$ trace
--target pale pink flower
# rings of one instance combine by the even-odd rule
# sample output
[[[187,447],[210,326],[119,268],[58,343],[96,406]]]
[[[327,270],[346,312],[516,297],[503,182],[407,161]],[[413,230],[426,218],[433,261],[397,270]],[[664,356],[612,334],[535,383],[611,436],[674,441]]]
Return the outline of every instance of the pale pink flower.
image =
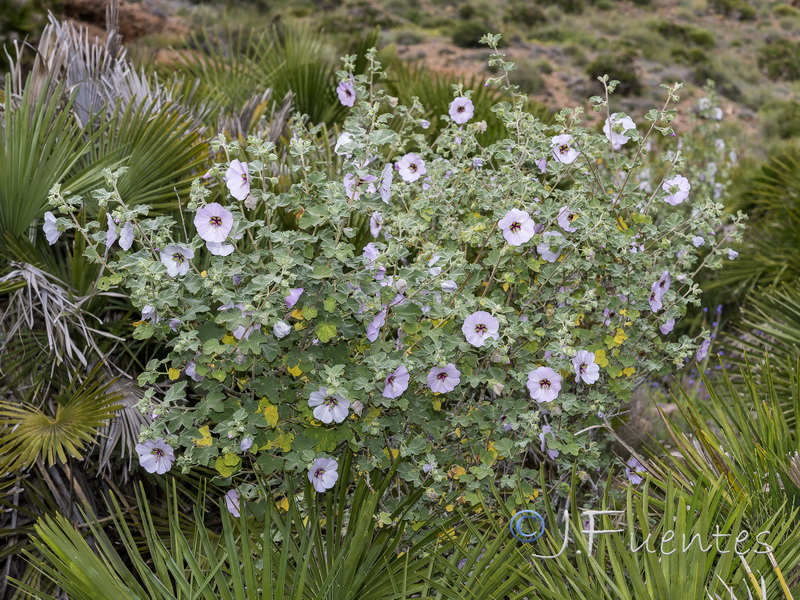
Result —
[[[178,245],[172,244],[166,246],[160,253],[161,262],[166,266],[168,275],[171,277],[188,273],[190,266],[189,260],[193,258],[194,254],[192,250],[188,248]]]
[[[378,313],[366,327],[366,337],[371,342],[375,342],[379,336],[381,328],[386,324],[387,310],[385,309]]]
[[[294,288],[290,290],[289,295],[285,297],[286,304],[289,309],[293,308],[296,304],[303,293],[305,288]]]
[[[669,334],[673,330],[675,323],[675,319],[671,318],[664,323],[659,326],[660,332],[665,335]]]
[[[250,191],[250,176],[247,163],[234,159],[227,170],[225,175],[226,185],[233,197],[241,201],[247,197]]]
[[[560,246],[564,239],[561,233],[554,231],[547,231],[542,234],[543,241],[537,245],[537,251],[545,261],[555,263],[561,255]],[[552,246],[556,246],[556,248],[552,250]]]
[[[636,125],[630,117],[621,113],[613,113],[605,122],[603,129],[604,133],[611,143],[614,150],[620,149],[622,145],[628,142],[631,138],[624,133],[631,131],[636,131]]]
[[[687,178],[681,175],[676,175],[676,176],[665,181],[662,185],[662,189],[669,194],[663,199],[668,203],[673,206],[681,203],[688,198],[691,186]]]
[[[230,489],[225,495],[226,507],[233,517],[240,518],[240,497],[238,491],[235,489]]]
[[[44,219],[43,230],[45,234],[47,242],[51,245],[55,244],[61,235],[62,232],[57,228],[57,220],[51,211],[44,212]]]
[[[513,246],[518,246],[527,242],[532,238],[535,233],[535,224],[528,213],[524,211],[516,209],[511,209],[498,223],[498,227],[500,228],[507,243]]]
[[[563,164],[570,164],[574,162],[581,153],[573,147],[573,136],[566,134],[552,137],[551,142],[553,149],[552,153],[556,161],[557,161]]]
[[[351,79],[342,81],[338,84],[336,91],[341,104],[348,107],[352,107],[354,105],[356,98],[356,90],[351,76]]]
[[[175,459],[173,448],[162,439],[153,441],[149,440],[135,446],[135,450],[139,456],[139,464],[149,473],[163,474],[170,470],[172,464]]]
[[[225,241],[229,234],[232,228],[234,219],[232,213],[223,207],[217,202],[207,204],[198,210],[194,218],[194,224],[200,236],[204,241],[219,244]]]
[[[552,434],[552,430],[550,425],[544,425],[540,434],[539,433],[539,437],[541,444],[540,448],[542,452],[546,452],[550,459],[556,459],[559,455],[559,451],[555,449],[547,449],[546,438],[548,434],[553,438],[556,437]]]
[[[107,225],[108,227],[106,235],[106,245],[109,249],[118,238],[118,229],[113,217],[110,213],[107,213]]]
[[[632,456],[626,463],[626,476],[633,485],[638,485],[643,481],[643,477],[647,472],[645,467],[641,464],[639,460]]]
[[[221,256],[228,256],[234,252],[235,248],[232,244],[210,242],[210,241],[206,243],[206,247],[212,255]]]
[[[384,384],[384,389],[382,393],[383,397],[388,398],[396,398],[400,396],[405,392],[409,385],[410,375],[405,366],[401,365],[396,369],[387,375]]]
[[[338,138],[334,148],[335,153],[340,156],[344,155],[349,156],[349,154],[344,148],[345,145],[349,144],[353,141],[351,136],[348,132],[343,132]]]
[[[326,424],[333,422],[342,423],[347,417],[350,404],[349,400],[340,396],[328,394],[327,388],[322,387],[317,391],[311,393],[308,402],[309,407],[314,408],[313,413],[314,417]]]
[[[132,223],[126,222],[122,228],[120,233],[119,242],[119,246],[124,250],[129,250],[132,245],[134,237],[134,229]]]
[[[370,231],[373,237],[377,238],[381,230],[383,222],[382,214],[378,211],[373,211],[369,223]]]
[[[393,179],[393,175],[394,169],[391,163],[387,163],[382,172],[378,189],[380,196],[384,203],[388,204],[391,196],[391,187]]]
[[[555,371],[548,367],[539,367],[529,373],[527,385],[531,398],[540,403],[550,402],[557,398],[561,388],[562,382],[562,377]]]
[[[427,173],[424,161],[416,153],[408,153],[399,160],[396,164],[396,168],[400,174],[401,178],[406,182],[415,182]]]
[[[659,311],[663,308],[663,293],[660,288],[654,288],[656,289],[651,289],[651,293],[648,299],[650,305],[651,311],[655,313]]]
[[[587,384],[594,384],[599,378],[599,365],[595,363],[595,354],[581,349],[572,360],[576,375],[576,380],[581,380]]]
[[[451,103],[449,109],[449,114],[452,120],[457,124],[462,125],[469,121],[474,115],[474,106],[471,100],[465,97],[460,97],[454,99]]]
[[[335,460],[326,458],[317,458],[313,463],[308,474],[308,479],[318,493],[321,493],[333,487],[338,479],[338,464]]]
[[[430,389],[436,393],[446,393],[452,391],[460,382],[460,372],[452,362],[444,367],[436,367],[432,368],[427,377],[427,382]]]
[[[499,339],[499,321],[489,313],[485,311],[476,311],[467,317],[462,327],[462,331],[464,334],[467,342],[476,347],[480,347],[484,346],[487,339]]]
[[[578,217],[578,214],[573,212],[567,206],[561,207],[561,209],[557,217],[557,220],[562,229],[568,232],[573,232],[577,231],[577,228],[571,225]]]

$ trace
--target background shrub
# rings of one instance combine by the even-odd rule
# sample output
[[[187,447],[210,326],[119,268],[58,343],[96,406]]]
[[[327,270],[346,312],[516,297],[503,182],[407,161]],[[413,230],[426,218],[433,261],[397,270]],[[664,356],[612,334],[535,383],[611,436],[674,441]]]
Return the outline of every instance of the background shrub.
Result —
[[[766,136],[770,138],[787,139],[800,136],[800,102],[793,100],[777,100],[765,104],[759,112],[762,123],[762,128]]]
[[[608,73],[610,78],[620,82],[616,92],[625,96],[632,96],[639,95],[643,88],[635,64],[634,52],[628,51],[614,53],[600,54],[586,66],[586,74],[594,81],[598,77]]]
[[[800,43],[783,38],[766,44],[760,48],[758,62],[759,66],[770,78],[794,81],[800,78]]]

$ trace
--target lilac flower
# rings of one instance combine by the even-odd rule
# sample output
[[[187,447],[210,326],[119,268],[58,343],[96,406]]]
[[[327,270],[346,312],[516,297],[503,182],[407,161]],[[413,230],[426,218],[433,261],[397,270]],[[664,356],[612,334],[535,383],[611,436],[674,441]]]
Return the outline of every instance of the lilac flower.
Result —
[[[676,176],[665,181],[662,185],[662,189],[669,194],[663,199],[668,203],[673,206],[681,203],[688,198],[691,186],[687,178],[681,175],[676,175]]]
[[[420,122],[420,126],[424,129],[428,129],[430,127],[430,123],[428,120],[422,119]]]
[[[586,384],[594,384],[599,378],[599,365],[595,363],[595,354],[581,349],[572,360],[576,375],[576,381],[581,380]]]
[[[311,393],[308,402],[309,407],[314,408],[313,413],[314,417],[326,424],[333,422],[341,423],[347,418],[350,401],[340,396],[328,395],[327,388],[322,387],[317,391]]]
[[[573,147],[573,136],[566,134],[562,134],[551,139],[551,143],[553,148],[552,153],[556,161],[557,161],[563,164],[570,164],[574,162],[581,153]]]
[[[424,161],[415,153],[408,153],[399,160],[395,165],[400,174],[401,178],[406,182],[415,182],[427,173]]]
[[[387,375],[384,382],[384,388],[382,394],[384,398],[396,398],[400,396],[405,392],[409,385],[410,374],[405,366],[401,365],[396,369]]]
[[[196,373],[196,365],[195,361],[188,362],[184,372],[189,377],[193,380],[198,382],[203,380],[206,377]]]
[[[473,166],[476,168],[480,168],[483,166],[484,162],[482,158],[475,157],[477,158],[473,158]]]
[[[543,159],[536,160],[535,163],[537,167],[542,173],[546,173],[547,165],[547,159],[545,158],[541,158]]]
[[[253,445],[254,441],[252,437],[246,436],[241,440],[240,445],[240,452],[247,452]]]
[[[343,149],[344,146],[352,142],[352,137],[348,132],[343,132],[338,138],[334,148],[335,153],[340,156],[345,155],[349,156],[349,153]]]
[[[48,211],[44,213],[44,219],[43,230],[49,245],[54,245],[61,235],[61,233],[56,224],[57,219],[52,212]]]
[[[727,255],[728,253],[728,259],[730,260],[734,260],[738,257],[739,253],[737,251],[729,249]]]
[[[151,305],[145,305],[142,309],[142,313],[141,320],[144,321],[148,320],[154,322],[154,323],[159,321],[155,307]]]
[[[573,213],[567,205],[561,208],[557,218],[559,226],[563,229],[568,232],[574,232],[578,229],[570,224],[578,217],[577,213]]]
[[[704,245],[705,243],[705,239],[701,236],[695,236],[692,238],[692,242],[695,247],[699,247]]]
[[[290,290],[289,295],[285,297],[285,301],[288,309],[290,309],[294,307],[303,293],[305,288],[294,288]]]
[[[380,253],[377,249],[374,244],[370,242],[364,248],[362,256],[366,260],[371,264],[375,262],[380,257]]]
[[[645,467],[635,457],[631,457],[627,462],[626,467],[626,476],[633,485],[639,485],[643,480],[643,476],[647,472]]]
[[[695,358],[696,362],[701,362],[707,358],[709,349],[710,348],[711,340],[706,338],[701,344],[696,353],[696,357]]]
[[[114,219],[110,213],[107,213],[107,223],[108,227],[106,235],[106,245],[109,249],[118,238],[118,229],[114,220]]]
[[[606,136],[612,144],[612,149],[617,150],[631,139],[623,134],[630,130],[636,130],[636,125],[630,117],[621,113],[613,113],[605,122],[603,129]],[[623,133],[617,133],[621,130]]]
[[[351,76],[350,80],[341,81],[338,85],[336,90],[340,103],[345,106],[350,107],[354,105],[356,98],[356,90]]]
[[[554,438],[554,434],[552,434],[552,430],[550,425],[544,425],[540,434],[539,433],[539,437],[541,444],[540,448],[542,452],[546,452],[550,459],[556,459],[559,455],[559,451],[555,449],[546,449],[546,435],[550,434],[549,435]]]
[[[205,205],[196,212],[194,219],[194,224],[201,238],[205,241],[220,244],[225,241],[229,234],[233,225],[233,214],[218,203],[214,202]]]
[[[240,517],[240,497],[238,491],[235,489],[230,489],[225,495],[226,506],[228,511],[235,517],[238,518]]]
[[[132,245],[134,237],[134,231],[132,223],[128,222],[122,227],[120,234],[119,241],[119,246],[124,250],[129,250]]]
[[[338,464],[334,459],[320,458],[316,458],[309,471],[308,478],[310,482],[319,494],[333,487],[338,479]]]
[[[165,473],[170,470],[172,464],[175,459],[173,448],[162,439],[153,441],[149,440],[135,446],[135,450],[139,456],[139,464],[149,473],[156,473],[160,475]]]
[[[378,211],[373,211],[372,216],[371,214],[369,225],[371,234],[376,238],[377,238],[381,230],[383,222],[382,214]]]
[[[250,176],[247,163],[234,159],[231,163],[225,174],[226,185],[233,197],[241,201],[247,197],[250,191]]]
[[[663,308],[663,293],[659,288],[651,289],[651,293],[648,299],[650,305],[651,311],[655,313],[659,311]]]
[[[181,320],[178,318],[173,317],[169,319],[168,324],[172,332],[176,331],[181,324]]]
[[[481,347],[485,345],[486,339],[499,339],[498,331],[499,329],[499,321],[489,313],[485,311],[476,311],[467,317],[462,327],[462,331],[468,343],[475,347]]]
[[[471,100],[465,97],[454,98],[449,107],[449,115],[456,124],[462,125],[469,121],[474,115],[474,106]]]
[[[184,275],[189,271],[190,267],[189,260],[194,257],[194,252],[190,249],[176,244],[172,244],[166,246],[160,253],[161,262],[166,266],[168,275],[172,277],[179,275]]]
[[[379,336],[380,331],[382,327],[386,323],[387,311],[385,308],[373,318],[373,319],[366,327],[366,336],[369,341],[372,342],[376,341]]]
[[[212,255],[221,256],[227,256],[232,254],[235,249],[234,245],[230,244],[207,241],[205,246]]]
[[[547,231],[542,234],[543,241],[538,244],[536,249],[543,259],[551,263],[556,262],[561,255],[560,248],[560,244],[563,240],[563,236],[561,233],[553,231]],[[558,244],[559,246],[555,251],[551,250],[551,244]],[[546,242],[547,238],[552,238],[552,242]]]
[[[660,331],[663,335],[669,334],[673,329],[676,321],[673,317],[658,327]]]
[[[460,382],[460,372],[452,362],[444,367],[436,367],[432,368],[427,377],[427,383],[430,389],[436,393],[446,393],[452,391]]]
[[[291,326],[283,321],[278,321],[273,327],[273,332],[275,336],[279,339],[286,337],[291,331]]]
[[[669,271],[663,271],[661,276],[658,281],[651,286],[651,290],[659,289],[663,292],[669,290],[671,285],[671,280],[670,276]]]
[[[535,233],[535,224],[528,213],[524,211],[516,209],[511,209],[498,223],[498,227],[500,228],[507,243],[513,246],[518,246],[527,242],[532,238]]]
[[[531,398],[540,403],[546,402],[550,402],[557,398],[561,388],[562,378],[557,372],[548,367],[539,367],[529,373],[527,385]]]
[[[455,281],[451,280],[446,280],[441,282],[441,289],[446,292],[454,292],[458,289],[458,285]]]
[[[393,175],[394,169],[391,163],[387,163],[382,172],[378,189],[380,196],[384,203],[388,204],[391,196],[391,187],[393,180]]]

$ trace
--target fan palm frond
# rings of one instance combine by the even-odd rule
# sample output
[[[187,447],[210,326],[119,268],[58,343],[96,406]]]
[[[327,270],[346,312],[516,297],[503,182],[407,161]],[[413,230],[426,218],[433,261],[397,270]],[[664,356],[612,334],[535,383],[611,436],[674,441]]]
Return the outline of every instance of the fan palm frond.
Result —
[[[98,380],[99,366],[83,377],[79,371],[74,372],[71,380],[55,392],[55,401],[42,403],[42,407],[29,403],[21,403],[14,401],[0,400],[0,472],[6,473],[30,466],[40,459],[49,465],[66,462],[70,456],[82,460],[85,447],[92,444],[96,437],[98,428],[104,426],[114,415],[118,409],[119,394],[108,393],[110,383],[102,383]],[[30,390],[35,398],[45,385],[41,382],[37,389]]]

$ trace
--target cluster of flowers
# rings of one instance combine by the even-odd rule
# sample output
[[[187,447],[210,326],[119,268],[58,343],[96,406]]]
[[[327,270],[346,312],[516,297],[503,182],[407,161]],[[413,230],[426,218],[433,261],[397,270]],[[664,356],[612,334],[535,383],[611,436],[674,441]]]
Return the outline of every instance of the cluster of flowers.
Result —
[[[459,92],[449,106],[449,124],[431,147],[413,130],[430,126],[413,108],[398,106],[379,91],[371,98],[363,81],[344,72],[336,94],[353,112],[334,145],[334,164],[314,165],[310,153],[317,133],[294,121],[290,152],[295,175],[290,185],[268,176],[268,164],[277,160],[273,144],[251,138],[246,149],[222,140],[214,147],[235,158],[215,165],[193,187],[190,203],[196,235],[181,242],[172,236],[177,224],[166,217],[145,218],[118,196],[113,172],[99,197],[107,211],[107,247],[119,239],[121,251],[109,265],[114,275],[106,284],[123,284],[143,313],[133,335],[161,340],[171,348],[168,359],[152,361],[138,380],[148,388],[141,406],[153,419],[137,448],[143,469],[156,473],[196,464],[213,465],[224,479],[256,470],[269,474],[285,469],[304,472],[315,491],[326,491],[338,481],[337,453],[355,451],[358,470],[386,468],[397,455],[407,459],[398,475],[411,485],[423,485],[434,502],[457,481],[471,494],[499,476],[501,486],[513,486],[517,476],[501,475],[519,467],[531,444],[539,444],[543,460],[558,460],[565,468],[578,460],[599,461],[588,439],[578,437],[588,423],[609,417],[643,377],[685,360],[695,350],[695,339],[669,339],[676,321],[699,293],[690,276],[698,256],[689,231],[722,227],[722,207],[697,201],[687,223],[668,211],[691,198],[692,185],[682,174],[665,179],[652,194],[628,184],[626,174],[638,166],[630,142],[647,143],[631,118],[620,113],[609,114],[601,137],[573,125],[576,114],[562,114],[555,125],[545,126],[519,108],[501,104],[497,111],[512,137],[488,148],[478,146],[473,99]],[[91,242],[101,223],[47,218],[44,231],[52,242],[66,227],[81,228]],[[81,198],[62,195],[56,187],[50,201],[65,214],[84,209]],[[239,513],[239,487],[225,497],[231,512]],[[382,105],[391,107],[403,125],[395,132]],[[668,112],[653,116],[654,125],[668,120]],[[107,253],[86,254],[101,263]],[[597,160],[614,152],[617,160]],[[709,251],[724,252],[719,242]]]

